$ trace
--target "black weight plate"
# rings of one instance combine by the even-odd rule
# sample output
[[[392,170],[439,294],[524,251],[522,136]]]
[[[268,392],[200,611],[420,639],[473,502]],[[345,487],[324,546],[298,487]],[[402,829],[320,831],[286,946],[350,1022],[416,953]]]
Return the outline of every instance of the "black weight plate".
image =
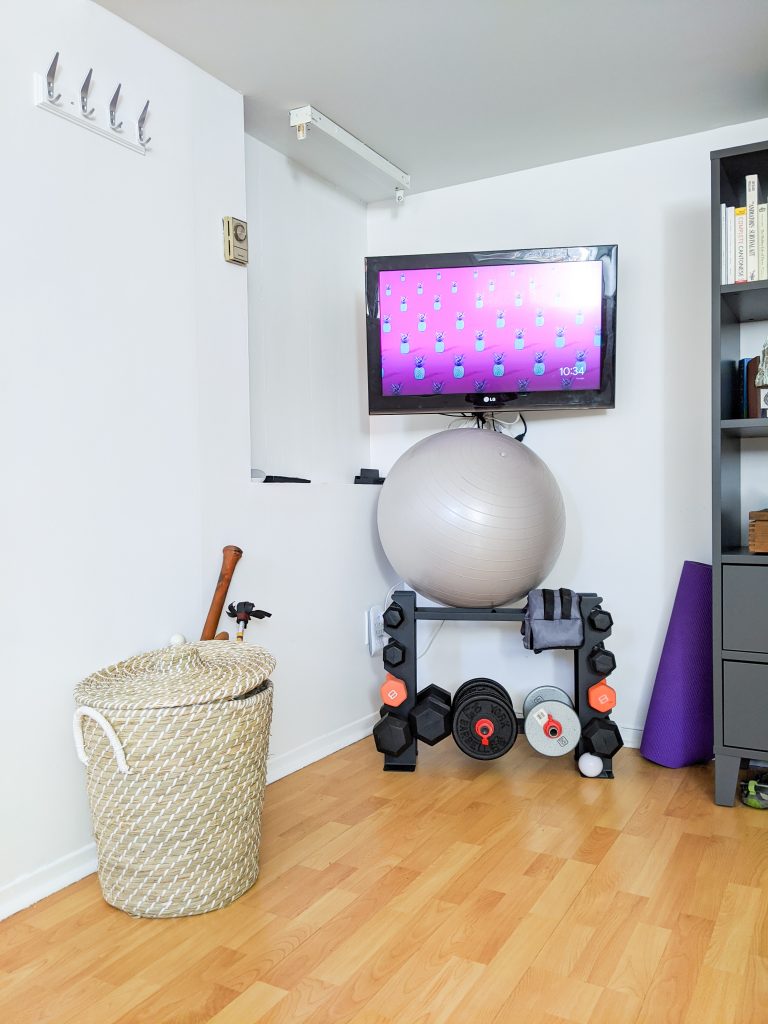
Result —
[[[510,715],[515,718],[518,732],[523,724],[521,720],[517,719],[511,699],[508,694],[500,695],[498,687],[490,688],[486,688],[481,684],[477,684],[464,692],[459,702],[454,702],[453,708],[454,714],[462,705],[480,700],[488,700],[501,703],[507,710]]]
[[[514,744],[519,730],[517,719],[511,706],[505,702],[501,701],[492,692],[465,699],[454,713],[452,732],[455,742],[464,753],[476,759],[489,760],[497,758],[508,752]],[[477,728],[484,718],[492,724],[490,735],[486,734],[487,743],[483,743],[484,735],[481,728]]]
[[[508,692],[503,686],[493,679],[486,677],[476,677],[468,680],[459,686],[454,696],[454,701],[462,699],[468,691],[473,691],[477,688],[492,692],[496,694],[501,698],[508,701],[510,700]]]
[[[510,703],[491,695],[483,695],[473,700],[470,696],[454,708],[452,734],[459,749],[470,757],[481,760],[490,760],[500,757],[511,749],[517,737],[518,728],[516,718]],[[493,724],[493,732],[485,739],[476,727],[484,718]]]
[[[464,691],[460,696],[460,701],[454,701],[453,707],[454,713],[462,704],[466,704],[469,701],[475,701],[483,699],[500,702],[516,720],[519,729],[521,722],[517,720],[512,703],[511,699],[506,692],[500,693],[500,688],[498,685],[485,687],[482,681],[478,681]]]
[[[483,690],[497,693],[503,699],[511,703],[511,699],[506,689],[496,681],[492,679],[484,677],[476,677],[461,684],[454,695],[454,703],[458,702],[470,688],[478,687],[482,686]]]
[[[453,707],[454,711],[463,704],[482,699],[497,701],[505,705],[512,713],[514,710],[511,701],[507,698],[501,697],[496,689],[485,688],[479,685],[466,691],[458,702],[454,702]]]

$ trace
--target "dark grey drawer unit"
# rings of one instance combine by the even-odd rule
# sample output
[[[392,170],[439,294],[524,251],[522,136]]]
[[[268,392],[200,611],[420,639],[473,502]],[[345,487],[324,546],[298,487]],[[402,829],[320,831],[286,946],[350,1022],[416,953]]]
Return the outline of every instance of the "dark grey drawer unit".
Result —
[[[723,649],[731,651],[762,653],[768,650],[768,567],[740,565],[724,565],[722,572],[722,623]]]
[[[764,750],[768,747],[768,664],[744,662],[723,661],[723,739],[726,746]]]

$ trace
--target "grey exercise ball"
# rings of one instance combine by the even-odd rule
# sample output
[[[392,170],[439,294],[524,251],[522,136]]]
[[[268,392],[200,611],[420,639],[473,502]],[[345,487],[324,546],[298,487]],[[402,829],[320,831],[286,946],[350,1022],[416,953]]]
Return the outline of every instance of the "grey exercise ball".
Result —
[[[415,444],[398,459],[385,479],[378,505],[378,528],[383,549],[396,572],[419,594],[450,606],[493,607],[520,599],[541,583],[553,566],[561,550],[565,528],[565,506],[557,482],[545,463],[527,447],[506,435],[487,429],[464,428],[444,430]]]

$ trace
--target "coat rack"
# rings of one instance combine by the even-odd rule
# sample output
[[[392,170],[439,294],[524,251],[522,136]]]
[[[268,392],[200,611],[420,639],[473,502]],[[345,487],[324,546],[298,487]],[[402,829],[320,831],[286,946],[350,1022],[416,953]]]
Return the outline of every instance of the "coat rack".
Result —
[[[34,74],[35,102],[36,106],[112,141],[141,155],[145,155],[151,138],[145,133],[150,101],[148,99],[135,122],[119,120],[117,110],[120,99],[121,84],[117,84],[108,108],[101,110],[96,106],[90,106],[89,95],[92,81],[93,69],[88,70],[78,93],[57,92],[56,84],[59,56],[57,51],[45,75]]]

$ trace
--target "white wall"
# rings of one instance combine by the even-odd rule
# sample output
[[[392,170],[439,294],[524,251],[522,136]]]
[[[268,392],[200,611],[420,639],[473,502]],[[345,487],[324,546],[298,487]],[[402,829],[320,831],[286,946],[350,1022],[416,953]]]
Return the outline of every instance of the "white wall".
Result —
[[[343,387],[319,404],[305,386],[297,398],[291,445],[281,446],[279,431],[255,436],[273,471],[299,471],[302,443],[311,451],[312,475],[332,482],[296,488],[251,483],[248,340],[248,272],[222,260],[221,217],[247,214],[241,96],[88,0],[14,0],[3,7],[4,38],[14,40],[0,63],[0,125],[4,146],[0,167],[5,245],[0,246],[0,333],[3,349],[0,401],[0,430],[6,440],[0,513],[4,702],[0,725],[0,804],[6,825],[0,847],[0,917],[92,870],[95,862],[82,768],[75,756],[71,733],[74,685],[92,670],[140,650],[161,646],[175,630],[197,637],[218,572],[221,546],[235,542],[245,549],[230,597],[252,598],[275,615],[251,630],[279,659],[269,777],[274,778],[357,738],[370,728],[380,667],[368,657],[362,635],[362,609],[384,589],[380,550],[373,534],[374,488],[354,487],[351,476],[369,459],[367,419],[363,414],[361,327],[355,327],[365,234],[365,210],[261,146],[249,198],[257,215],[250,237],[258,285],[256,332],[269,295],[280,295],[288,272],[325,268],[324,330],[312,335],[328,352],[313,368],[328,366]],[[77,91],[89,66],[95,67],[92,100],[103,111],[118,81],[123,82],[121,116],[134,120],[147,97],[151,99],[151,152],[143,158],[33,107],[32,72],[45,72],[56,49],[61,50],[59,88]],[[287,297],[292,316],[275,341],[288,354],[303,316],[317,313],[319,294],[301,285]],[[297,208],[315,221],[296,228],[297,247],[286,245]],[[280,373],[261,359],[269,345],[256,349],[256,372]],[[343,221],[331,259],[326,236]]]
[[[277,657],[275,710],[271,743],[270,778],[275,778],[364,735],[370,728],[382,672],[380,659],[371,659],[364,644],[363,616],[368,604],[383,598],[388,570],[375,531],[375,506],[379,488],[353,485],[354,474],[370,460],[366,407],[362,289],[366,209],[284,157],[246,135],[246,174],[251,261],[247,270],[250,326],[251,434],[249,430],[247,375],[242,367],[240,306],[233,306],[200,368],[210,398],[202,410],[209,439],[203,496],[204,548],[215,555],[226,542],[237,542],[246,550],[231,591],[233,600],[252,600],[274,615],[250,628]],[[264,484],[250,481],[251,465],[276,474],[310,477],[311,484]]]
[[[362,290],[367,211],[362,205],[258,141],[245,136],[246,177],[251,258],[248,266],[251,426],[249,437],[247,382],[240,370],[242,323],[225,324],[201,369],[211,399],[204,409],[212,438],[203,496],[204,546],[213,553],[232,540],[246,548],[231,591],[234,600],[250,599],[274,615],[250,628],[278,658],[269,778],[274,779],[369,733],[378,703],[377,685],[383,675],[380,658],[371,659],[364,643],[363,614],[368,605],[383,598],[390,572],[374,530],[378,487],[353,485],[354,476],[370,459],[365,372],[365,327]],[[310,477],[311,484],[263,484],[249,481],[251,465],[274,474]]]
[[[273,474],[297,476],[317,481],[350,482],[370,455],[366,389],[363,265],[366,249],[366,207],[251,136],[246,137],[249,230],[253,241],[248,271],[251,372],[251,429],[253,466]]]
[[[369,255],[608,243],[619,244],[616,408],[612,411],[529,415],[528,445],[544,458],[558,479],[565,498],[568,521],[565,546],[548,582],[601,593],[617,622],[610,643],[619,666],[611,681],[620,693],[616,718],[634,740],[643,724],[682,560],[710,561],[710,150],[768,138],[766,120],[415,195],[400,207],[382,203],[369,207]],[[567,688],[572,679],[570,658],[523,653],[516,628],[446,625],[419,669],[423,680],[453,684],[471,675],[491,674],[507,683],[518,698],[540,682],[556,681]],[[441,418],[381,417],[372,421],[372,461],[384,471],[414,441],[446,424]]]
[[[178,628],[195,635],[210,582],[201,572],[201,457],[198,326],[214,296],[194,287],[199,248],[211,246],[220,259],[222,201],[244,205],[242,97],[87,0],[16,0],[3,5],[3,59],[0,63],[0,103],[2,216],[0,335],[3,351],[0,400],[0,433],[5,440],[0,530],[3,711],[0,721],[0,802],[4,822],[0,856],[0,914],[83,873],[94,863],[83,770],[74,754],[70,724],[73,686],[92,670],[135,652],[163,644]],[[77,91],[89,67],[94,66],[92,100],[103,111],[118,81],[123,83],[121,115],[134,121],[147,97],[151,99],[151,152],[144,158],[33,107],[32,72],[45,72],[56,49],[61,51],[58,88]],[[240,167],[234,190],[224,190],[221,166]],[[216,215],[195,206],[201,193],[212,199]],[[246,310],[244,275],[233,300]]]

